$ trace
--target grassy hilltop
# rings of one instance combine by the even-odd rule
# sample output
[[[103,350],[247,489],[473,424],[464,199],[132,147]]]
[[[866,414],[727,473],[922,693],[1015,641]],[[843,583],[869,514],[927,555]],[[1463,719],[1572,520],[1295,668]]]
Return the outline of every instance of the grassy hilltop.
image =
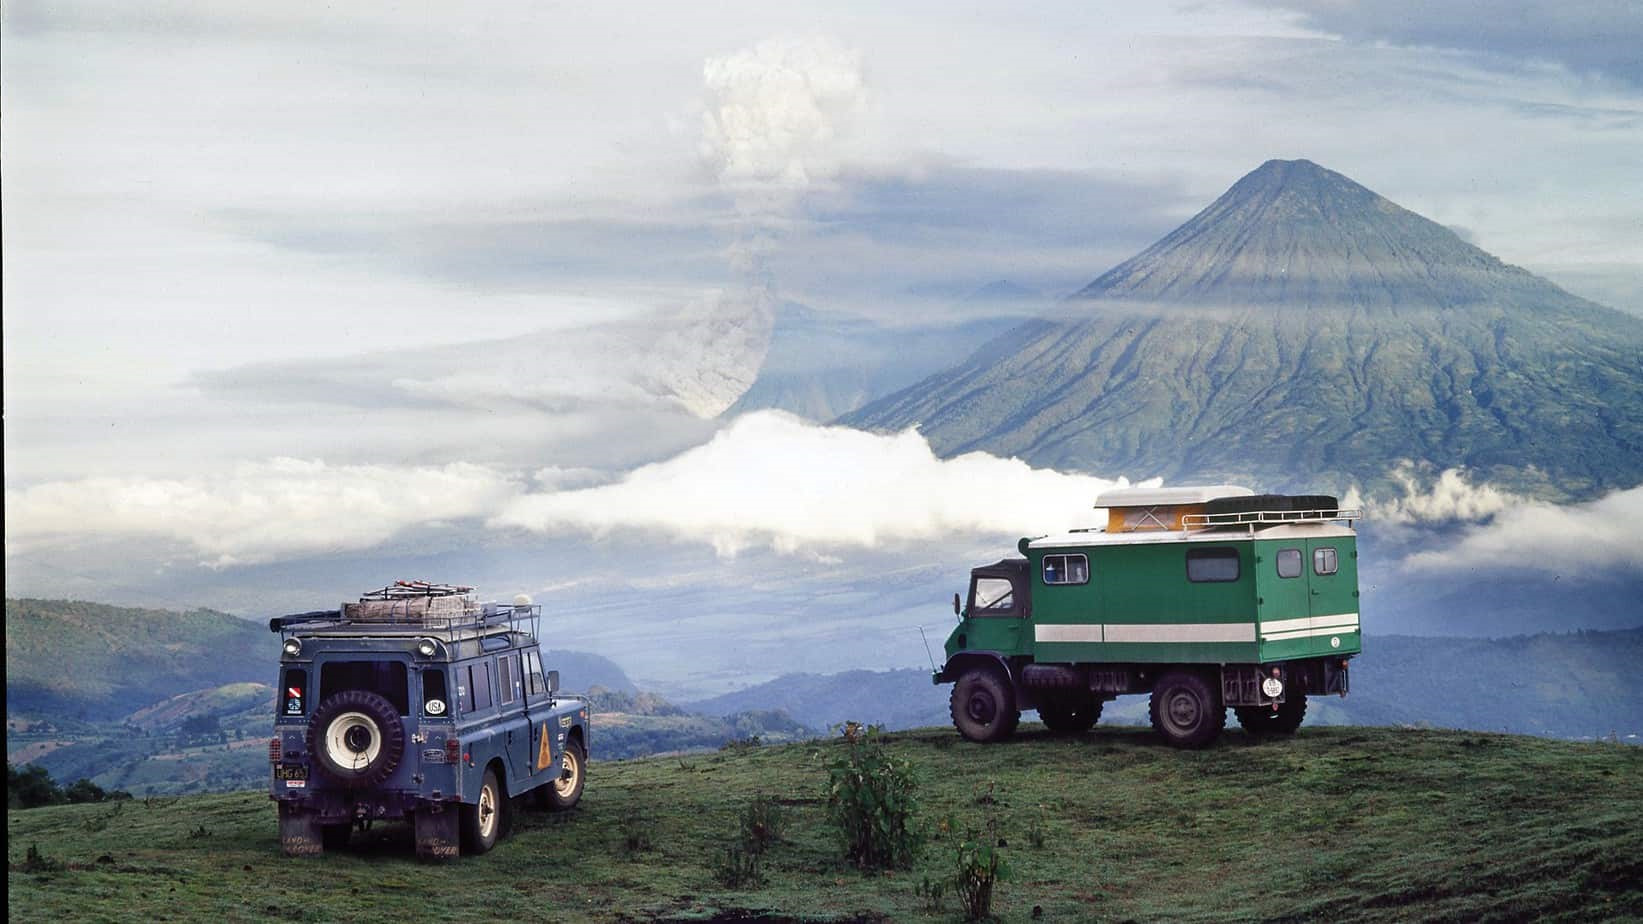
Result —
[[[1083,738],[1051,738],[1034,724],[1008,745],[976,746],[943,729],[894,734],[890,748],[920,769],[923,821],[952,815],[968,826],[993,818],[1014,876],[1001,886],[994,910],[1003,920],[1591,920],[1643,915],[1643,749],[1473,733],[1351,728],[1306,729],[1294,740],[1258,742],[1233,732],[1205,753],[1170,751],[1142,730],[1103,728]],[[595,764],[583,803],[568,816],[520,812],[513,836],[488,855],[434,868],[415,863],[405,825],[380,825],[342,853],[300,862],[279,856],[273,808],[262,793],[237,793],[8,812],[8,917],[14,920],[262,920],[360,921],[385,919],[663,921],[704,920],[824,921],[953,920],[960,916],[952,891],[935,912],[914,891],[921,879],[951,875],[954,839],[937,833],[911,871],[866,876],[844,864],[821,798],[827,766],[843,749],[837,740]],[[770,850],[763,886],[730,890],[715,876],[714,866],[738,829],[738,814],[756,795],[776,796],[786,808],[785,837]]]

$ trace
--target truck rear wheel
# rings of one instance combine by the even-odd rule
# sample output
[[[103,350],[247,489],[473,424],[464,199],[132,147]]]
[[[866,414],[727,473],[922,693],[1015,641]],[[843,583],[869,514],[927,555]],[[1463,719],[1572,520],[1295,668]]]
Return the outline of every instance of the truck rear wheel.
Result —
[[[1085,700],[1053,700],[1041,703],[1038,708],[1039,718],[1051,732],[1066,734],[1086,732],[1099,721],[1103,705],[1099,700],[1087,699]]]
[[[963,674],[956,683],[952,694],[950,710],[955,726],[966,739],[979,742],[990,742],[1005,738],[1013,733],[1019,722],[1020,715],[1012,684],[997,671],[984,669],[972,669]]]
[[[1254,735],[1285,735],[1294,733],[1302,723],[1307,709],[1307,698],[1304,692],[1292,691],[1276,710],[1266,707],[1235,707],[1234,712],[1240,724],[1247,733]]]
[[[1184,671],[1170,671],[1157,681],[1152,692],[1150,710],[1152,727],[1172,746],[1183,748],[1202,748],[1215,741],[1225,726],[1225,708],[1217,692],[1199,675]]]

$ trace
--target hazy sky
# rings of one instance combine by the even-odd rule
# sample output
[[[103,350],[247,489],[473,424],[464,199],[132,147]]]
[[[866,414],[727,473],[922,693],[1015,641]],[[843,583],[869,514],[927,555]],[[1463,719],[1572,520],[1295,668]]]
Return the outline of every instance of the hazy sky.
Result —
[[[833,536],[700,519],[683,507],[640,516],[673,496],[718,497],[713,480],[742,477],[818,443],[861,457],[858,469],[930,485],[904,516],[949,528],[987,529],[933,470],[948,466],[891,437],[862,442],[772,416],[733,432],[713,417],[751,380],[776,299],[901,321],[955,316],[959,295],[1001,277],[1053,296],[1076,289],[1184,220],[1265,159],[1307,157],[1456,230],[1486,250],[1615,307],[1643,312],[1643,18],[1632,2],[1031,4],[492,4],[52,3],[19,0],[3,5],[4,344],[8,589],[121,594],[117,569],[225,569],[360,553],[448,529],[539,530],[570,537],[622,529],[828,555]],[[1089,483],[1026,473],[1035,490],[1087,510]],[[546,565],[523,581],[549,587],[558,579]]]

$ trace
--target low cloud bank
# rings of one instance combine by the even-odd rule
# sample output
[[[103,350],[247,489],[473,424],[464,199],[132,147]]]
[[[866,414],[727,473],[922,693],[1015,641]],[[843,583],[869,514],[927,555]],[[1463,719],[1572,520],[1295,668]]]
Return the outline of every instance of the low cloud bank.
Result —
[[[586,531],[601,535],[619,530],[652,531],[672,538],[710,542],[722,556],[760,545],[785,553],[814,548],[873,547],[889,542],[1045,532],[1092,524],[1092,501],[1101,491],[1130,482],[1032,468],[1022,461],[974,453],[943,461],[916,430],[883,436],[848,428],[813,426],[782,412],[767,411],[741,416],[711,441],[667,461],[639,468],[618,482],[580,490],[537,493],[516,499],[492,523],[543,532]]]
[[[890,543],[1017,536],[1089,525],[1097,519],[1091,504],[1100,491],[1129,482],[1031,468],[1022,461],[975,453],[943,461],[915,430],[886,436],[846,428],[811,425],[785,412],[763,411],[739,417],[705,444],[619,476],[591,469],[546,467],[528,476],[463,461],[440,466],[344,465],[286,458],[239,464],[222,473],[174,478],[94,478],[46,483],[6,493],[7,554],[44,550],[65,553],[99,540],[149,538],[194,549],[210,567],[249,565],[403,543],[411,529],[521,529],[536,533],[637,537],[708,544],[725,557],[753,547],[817,555]]]
[[[1562,575],[1578,575],[1614,570],[1643,571],[1643,485],[1610,494],[1594,502],[1575,505],[1556,505],[1536,502],[1519,504],[1501,509],[1489,522],[1468,528],[1457,541],[1447,547],[1419,552],[1406,559],[1406,566],[1416,572],[1443,570],[1531,571]],[[1638,601],[1616,601],[1616,605],[1639,607]]]
[[[322,461],[277,458],[268,461],[240,463],[227,473],[174,479],[96,478],[43,484],[6,493],[7,553],[71,543],[85,537],[151,537],[181,541],[206,557],[202,563],[214,567],[264,563],[326,552],[366,550],[390,540],[412,527],[428,527],[486,516],[520,491],[522,485],[505,475],[482,466],[459,462],[437,467],[402,467],[378,465],[328,465]]]

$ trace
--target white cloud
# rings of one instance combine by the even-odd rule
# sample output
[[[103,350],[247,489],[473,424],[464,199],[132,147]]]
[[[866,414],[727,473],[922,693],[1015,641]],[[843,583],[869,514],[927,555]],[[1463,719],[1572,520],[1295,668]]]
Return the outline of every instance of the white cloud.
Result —
[[[1354,488],[1344,500],[1346,506],[1364,508],[1368,516],[1377,521],[1401,525],[1455,521],[1476,521],[1486,519],[1510,507],[1524,503],[1526,499],[1488,484],[1473,485],[1465,469],[1448,468],[1424,485],[1428,472],[1406,461],[1389,474],[1401,487],[1402,495],[1389,499],[1363,498]]]
[[[1095,519],[1091,504],[1100,491],[1129,482],[1032,468],[1020,461],[975,452],[947,460],[936,457],[923,437],[913,430],[883,436],[842,427],[813,426],[783,412],[765,411],[741,416],[709,442],[667,461],[639,468],[616,483],[579,490],[532,494],[515,500],[491,522],[543,532],[589,532],[600,535],[629,530],[710,543],[723,556],[762,544],[784,553],[851,547],[873,548],[885,543],[1039,533],[1090,525]]]
[[[1562,506],[1543,503],[1525,503],[1501,509],[1490,522],[1469,528],[1452,546],[1415,553],[1405,562],[1414,571],[1494,570],[1519,572],[1529,570],[1562,575],[1576,575],[1614,569],[1643,571],[1643,486],[1610,494],[1592,503]]]
[[[320,461],[280,458],[240,464],[225,474],[174,479],[104,477],[48,483],[6,493],[6,541],[8,554],[86,537],[151,537],[185,543],[206,557],[204,564],[223,566],[260,563],[327,552],[366,550],[391,540],[412,526],[433,527],[486,516],[521,489],[518,482],[494,470],[462,462],[429,468],[368,465],[333,466]]]

